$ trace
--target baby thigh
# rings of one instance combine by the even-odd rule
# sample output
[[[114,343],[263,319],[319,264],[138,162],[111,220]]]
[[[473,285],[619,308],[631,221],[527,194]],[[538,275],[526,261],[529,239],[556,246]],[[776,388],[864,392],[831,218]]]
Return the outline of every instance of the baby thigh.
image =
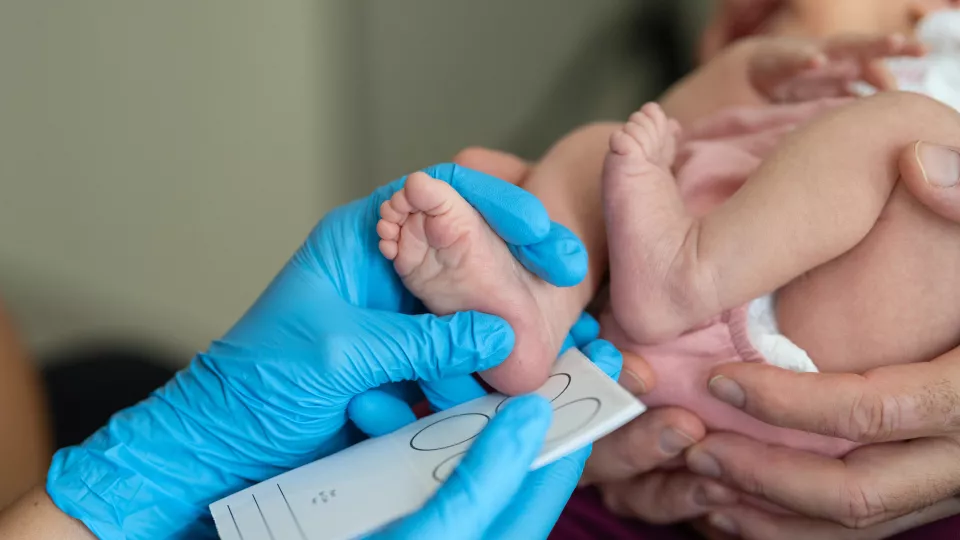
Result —
[[[777,313],[781,331],[809,354],[821,371],[862,373],[879,366],[930,360],[960,344],[960,237],[960,226],[936,215],[916,200],[902,183],[896,186],[877,223],[864,240],[850,251],[795,280],[778,292]],[[960,144],[959,129],[949,140]]]
[[[929,360],[954,347],[960,340],[960,285],[956,277],[960,266],[960,226],[935,215],[913,197],[902,183],[897,182],[876,222],[864,238],[850,250],[794,280],[778,292],[777,314],[781,331],[807,352],[822,371],[861,373],[878,366]],[[897,142],[897,148],[878,147],[876,159],[895,169],[902,149],[917,140],[929,140],[960,147],[960,115],[932,100],[909,94],[899,94],[891,99],[874,101],[872,109],[864,109],[861,125],[866,137],[849,144],[869,144],[879,138]],[[883,131],[872,128],[880,117],[885,118]],[[843,152],[837,148],[824,148],[824,152]],[[837,227],[844,227],[842,216],[835,223]],[[866,177],[860,180],[869,183],[872,178]]]

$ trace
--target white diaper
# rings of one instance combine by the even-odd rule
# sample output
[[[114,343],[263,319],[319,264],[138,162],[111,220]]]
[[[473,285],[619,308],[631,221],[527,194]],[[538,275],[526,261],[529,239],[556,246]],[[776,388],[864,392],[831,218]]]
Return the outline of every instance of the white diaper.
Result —
[[[780,332],[776,318],[775,301],[775,295],[771,294],[752,301],[749,305],[747,315],[747,334],[752,345],[770,364],[798,372],[818,372],[817,368],[807,353]]]

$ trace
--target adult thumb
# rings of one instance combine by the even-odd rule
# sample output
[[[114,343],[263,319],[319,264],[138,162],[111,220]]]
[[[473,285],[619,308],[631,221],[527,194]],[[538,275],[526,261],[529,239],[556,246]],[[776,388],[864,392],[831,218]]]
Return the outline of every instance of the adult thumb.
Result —
[[[446,316],[424,315],[415,316],[377,312],[378,320],[371,338],[388,351],[387,355],[376,359],[379,368],[378,384],[415,380],[430,381],[470,374],[497,366],[508,357],[514,346],[514,332],[506,321],[498,317],[478,312],[461,312]]]
[[[960,149],[952,147],[924,141],[919,141],[903,150],[900,160],[901,179],[914,196],[933,212],[953,222],[960,223],[960,159]]]

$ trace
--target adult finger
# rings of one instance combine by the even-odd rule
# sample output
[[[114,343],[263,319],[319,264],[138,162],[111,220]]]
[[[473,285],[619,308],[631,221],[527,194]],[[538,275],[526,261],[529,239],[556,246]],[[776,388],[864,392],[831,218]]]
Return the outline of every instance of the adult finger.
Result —
[[[517,186],[488,174],[451,163],[430,166],[422,171],[434,178],[447,182],[482,215],[493,230],[509,244],[522,245],[534,244],[544,239],[550,231],[551,225],[546,209],[535,196]]]
[[[551,222],[547,234],[536,242],[507,243],[510,250],[523,266],[542,279],[556,286],[565,287],[577,285],[586,277],[588,258],[585,246],[574,234],[558,223]],[[517,156],[503,152],[477,147],[470,147],[458,153],[453,161],[467,170],[471,170],[496,177],[515,185],[521,185],[532,170],[532,166]],[[491,209],[477,208],[488,221],[500,219],[497,214],[489,215]],[[469,201],[476,206],[470,193],[461,193]],[[495,223],[491,223],[492,227],[500,233]],[[526,194],[525,200],[533,195]]]
[[[541,449],[552,418],[552,409],[546,400],[537,396],[524,396],[514,400],[492,419],[446,482],[419,512],[389,527],[380,537],[385,538],[450,538],[469,530],[478,537],[493,524],[499,514],[508,507],[527,476],[531,465]]]
[[[654,524],[669,524],[685,521],[706,515],[711,509],[734,504],[738,501],[737,493],[715,481],[684,471],[653,471],[625,481],[604,484],[599,487],[603,497],[604,505],[615,515],[643,521]]]
[[[690,412],[677,408],[659,408],[652,409],[613,433],[595,443],[593,454],[587,464],[581,483],[585,485],[628,479],[653,470],[679,455],[686,449],[704,437],[706,430],[701,421]]]
[[[628,351],[621,351],[623,359],[622,369],[619,379],[619,384],[636,396],[641,396],[650,391],[655,387],[657,379],[654,371],[643,358]]]
[[[898,83],[892,71],[886,63],[882,59],[865,62],[862,77],[863,81],[867,83],[881,91],[889,91],[898,89]]]
[[[514,348],[514,334],[508,323],[499,317],[477,312],[462,312],[447,316],[422,315],[416,316],[382,312],[370,312],[362,311],[361,316],[375,318],[378,330],[372,339],[381,339],[384,347],[393,353],[390,357],[380,356],[368,372],[357,374],[363,378],[364,391],[392,382],[420,380],[433,381],[470,374],[491,368],[503,362]]]
[[[487,392],[471,374],[430,381],[424,381],[419,385],[434,411],[445,410],[466,402],[485,396]],[[599,325],[593,317],[584,312],[571,331],[570,345],[584,347],[583,352],[609,375],[615,378],[619,373],[622,360],[620,353],[607,342],[595,339],[599,331]]]
[[[484,396],[488,393],[472,375],[463,375],[432,381],[423,381],[420,386],[431,407],[435,411],[441,411]]]
[[[515,155],[500,151],[481,147],[469,147],[462,150],[455,155],[452,161],[462,166],[491,175],[516,185],[521,185],[532,170],[532,166],[526,161]]]
[[[598,339],[581,348],[582,353],[607,375],[616,381],[621,372],[623,359],[621,352],[613,346],[610,342]]]
[[[600,326],[597,320],[587,312],[583,312],[571,329],[570,334],[572,338],[574,345],[578,347],[584,347],[598,338],[600,331]]]
[[[402,399],[381,390],[370,390],[353,398],[348,405],[348,417],[359,429],[369,436],[376,437],[390,433],[415,421],[416,417],[409,405]]]
[[[738,435],[719,433],[710,435],[687,452],[687,465],[693,472],[719,480],[748,494],[760,496],[788,510],[807,516],[835,522],[851,528],[864,528],[917,511],[954,494],[960,486],[960,471],[956,465],[960,460],[960,444],[949,438],[928,438],[902,442],[871,445],[853,451],[842,459],[835,459],[783,447],[769,446]]]
[[[546,538],[555,525],[575,489],[586,459],[590,455],[591,449],[589,445],[551,464],[530,473],[526,479],[520,493],[500,515],[495,522],[488,530],[484,538],[497,539],[513,539],[520,540]]]
[[[728,534],[748,540],[806,540],[812,538],[820,540],[880,540],[907,531],[916,529],[923,526],[960,513],[960,499],[952,497],[928,507],[893,520],[860,530],[851,529],[829,522],[813,520],[799,516],[774,515],[748,506],[725,508],[710,513],[708,521],[714,527]]]
[[[536,243],[522,245],[518,244],[508,244],[508,248],[517,260],[529,271],[544,280],[558,287],[572,287],[583,281],[588,272],[588,253],[585,246],[575,234],[564,226],[556,222],[551,222],[548,233]]]
[[[960,351],[953,351],[931,362],[889,366],[872,370],[862,375],[848,374],[798,373],[771,366],[742,363],[725,365],[714,370],[709,383],[710,392],[716,397],[767,423],[865,443],[943,435],[960,428]]]
[[[960,181],[960,148],[923,141],[919,141],[903,150],[900,160],[901,178],[913,195],[935,213],[949,220],[960,223],[960,189],[956,189]]]

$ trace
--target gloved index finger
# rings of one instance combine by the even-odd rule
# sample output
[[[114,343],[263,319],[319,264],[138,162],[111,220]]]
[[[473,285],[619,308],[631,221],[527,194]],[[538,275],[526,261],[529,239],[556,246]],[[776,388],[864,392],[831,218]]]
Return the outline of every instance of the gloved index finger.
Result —
[[[589,262],[587,250],[579,238],[568,229],[559,223],[551,222],[550,227],[550,232],[538,243],[520,246],[508,245],[515,258],[528,270],[547,282],[559,287],[571,287],[580,283],[587,275]]]
[[[441,411],[484,396],[488,394],[479,383],[470,374],[457,377],[450,377],[433,381],[421,381],[421,388],[434,411]]]
[[[370,390],[353,398],[348,405],[348,418],[362,431],[369,436],[377,437],[391,433],[415,421],[416,417],[409,405],[402,399],[381,390]]]
[[[536,243],[544,239],[550,231],[551,225],[547,211],[541,202],[532,194],[514,185],[487,174],[451,163],[444,163],[425,168],[424,172],[434,178],[448,182],[466,200],[481,214],[493,230],[507,243],[523,246]]]
[[[581,351],[599,368],[610,377],[615,380],[619,379],[623,361],[623,357],[619,350],[607,341],[598,339],[581,348]]]

